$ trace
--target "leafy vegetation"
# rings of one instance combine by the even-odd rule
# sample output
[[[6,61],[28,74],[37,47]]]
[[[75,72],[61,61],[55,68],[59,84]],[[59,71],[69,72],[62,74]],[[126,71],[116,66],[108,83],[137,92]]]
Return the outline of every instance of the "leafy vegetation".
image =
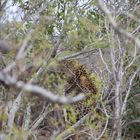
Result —
[[[140,53],[140,40],[139,36],[140,26],[140,5],[138,0],[119,1],[111,0],[106,1],[98,0],[97,1],[89,0],[9,0],[11,1],[3,0],[0,3],[0,97],[0,139],[5,140],[82,140],[90,139],[97,140],[127,140],[140,139],[140,106],[139,101],[140,97],[140,65],[139,61]],[[14,5],[16,12],[10,13]]]

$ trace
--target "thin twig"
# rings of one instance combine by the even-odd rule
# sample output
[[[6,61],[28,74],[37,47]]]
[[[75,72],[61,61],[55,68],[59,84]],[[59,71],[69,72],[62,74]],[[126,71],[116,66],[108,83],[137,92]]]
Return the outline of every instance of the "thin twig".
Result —
[[[110,11],[108,10],[106,6],[103,2],[102,0],[98,0],[99,7],[101,8],[108,18],[112,26],[115,30],[128,38],[132,40],[136,43],[136,45],[140,50],[140,40],[134,36],[133,37],[132,33],[127,32],[118,26],[115,20],[112,16]]]
[[[128,87],[128,90],[127,90],[125,98],[122,106],[121,113],[123,114],[126,109],[126,106],[127,102],[131,89],[133,81],[136,76],[136,75],[139,71],[140,69],[140,65],[135,72],[130,80]]]

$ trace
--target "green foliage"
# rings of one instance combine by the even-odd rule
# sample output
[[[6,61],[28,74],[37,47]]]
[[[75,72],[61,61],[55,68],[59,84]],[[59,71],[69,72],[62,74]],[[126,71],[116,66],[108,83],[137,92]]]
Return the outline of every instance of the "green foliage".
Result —
[[[139,77],[136,77],[134,81],[135,85],[131,90],[131,95],[129,100],[128,101],[126,116],[125,115],[126,120],[126,124],[127,124],[126,128],[125,128],[127,133],[131,133],[130,132],[134,134],[132,135],[140,135],[140,125],[137,123],[130,123],[133,122],[135,120],[139,119],[140,113],[139,109],[140,109],[139,99],[140,85],[138,84],[139,82]]]
[[[70,105],[66,105],[65,107],[67,111],[67,116],[66,116],[68,121],[69,121],[70,124],[74,124],[77,120],[77,115],[75,109]],[[69,124],[68,125],[69,127]]]
[[[101,127],[104,123],[106,120],[105,116],[102,114],[93,109],[91,115],[90,116],[86,118],[86,120],[85,124],[93,129],[97,130],[101,129]]]
[[[94,82],[98,90],[99,93],[102,87],[102,83],[103,84],[100,78],[96,76],[92,71],[89,75],[89,76],[92,82],[93,81]]]
[[[135,135],[140,135],[140,125],[137,123],[131,123],[129,125],[129,122],[132,122],[131,121],[139,119],[140,114],[139,109],[139,107],[137,106],[139,102],[139,100],[135,98],[131,100],[130,100],[128,104],[127,114],[127,118],[126,119],[128,124],[126,129],[127,133],[131,133],[130,132],[134,134]]]
[[[15,127],[14,125],[13,132],[12,136],[7,136],[9,135],[5,136],[5,140],[16,140],[19,139],[17,140],[21,139],[19,140],[25,139],[23,138],[27,136],[25,135],[29,135],[29,132],[25,131],[22,131],[22,129],[16,126]]]

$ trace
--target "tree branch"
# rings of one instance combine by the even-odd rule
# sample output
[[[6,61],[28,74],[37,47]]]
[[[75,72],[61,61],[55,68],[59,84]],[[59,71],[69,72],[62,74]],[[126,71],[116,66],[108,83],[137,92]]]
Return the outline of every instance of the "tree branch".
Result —
[[[107,8],[105,4],[104,4],[102,0],[98,0],[98,2],[99,6],[106,15],[108,18],[113,28],[119,33],[120,33],[128,38],[132,40],[136,43],[136,45],[140,50],[140,40],[134,36],[133,37],[132,33],[127,32],[118,26],[115,20],[111,14],[111,13]]]
[[[21,81],[17,81],[16,79],[12,77],[8,74],[3,72],[0,72],[0,80],[6,83],[6,84],[10,86],[14,86],[16,88],[21,89],[25,91],[35,93],[44,97],[47,99],[48,99],[53,102],[56,102],[62,104],[67,104],[76,102],[81,100],[84,99],[85,96],[82,93],[74,97],[69,97],[57,95],[49,91],[48,90],[36,85],[31,84],[27,83],[27,84]]]

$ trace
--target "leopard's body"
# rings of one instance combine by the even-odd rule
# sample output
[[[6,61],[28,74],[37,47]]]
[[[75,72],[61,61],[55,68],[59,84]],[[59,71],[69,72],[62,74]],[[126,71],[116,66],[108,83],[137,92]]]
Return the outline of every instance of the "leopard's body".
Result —
[[[72,104],[72,106],[76,115],[78,120],[87,114],[92,110],[94,106],[96,101],[95,101],[96,99],[94,98],[97,93],[98,92],[95,84],[90,78],[89,74],[86,69],[84,65],[82,65],[77,61],[63,61],[61,62],[63,69],[68,76],[69,77],[67,81],[68,85],[65,91],[67,95],[71,95],[74,91],[74,94],[78,94],[80,92],[84,92],[86,96],[86,99]]]

